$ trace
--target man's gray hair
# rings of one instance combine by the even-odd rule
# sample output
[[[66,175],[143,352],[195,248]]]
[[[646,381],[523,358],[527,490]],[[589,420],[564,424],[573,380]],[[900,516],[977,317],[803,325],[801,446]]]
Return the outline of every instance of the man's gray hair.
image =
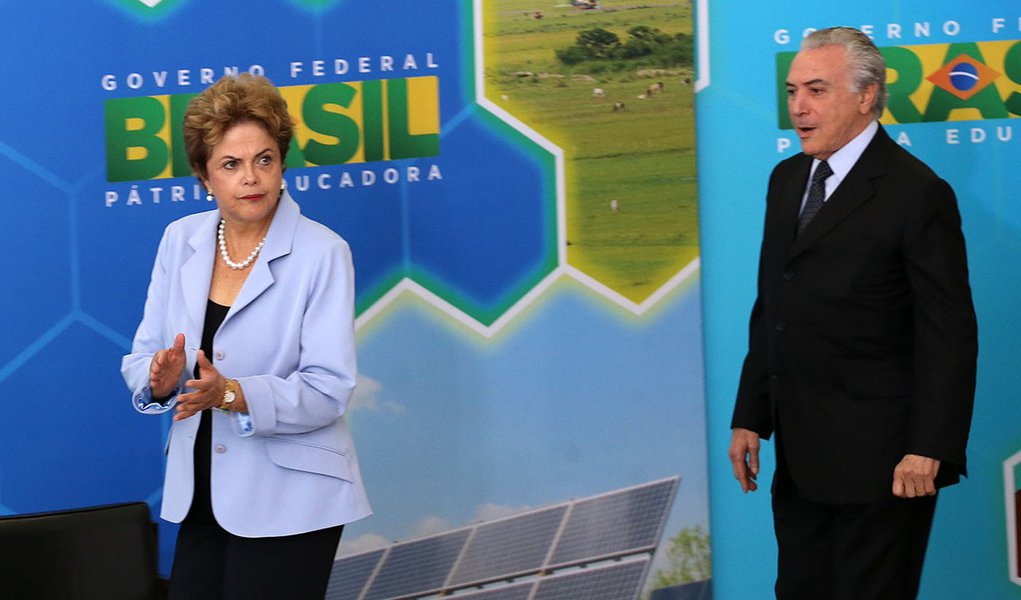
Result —
[[[848,66],[851,72],[852,91],[860,92],[872,84],[877,84],[877,92],[873,107],[873,113],[876,119],[880,118],[887,103],[888,93],[886,85],[886,69],[885,62],[880,52],[871,39],[860,30],[848,27],[833,27],[816,31],[804,38],[801,44],[801,50],[813,50],[828,46],[837,46],[845,48]]]

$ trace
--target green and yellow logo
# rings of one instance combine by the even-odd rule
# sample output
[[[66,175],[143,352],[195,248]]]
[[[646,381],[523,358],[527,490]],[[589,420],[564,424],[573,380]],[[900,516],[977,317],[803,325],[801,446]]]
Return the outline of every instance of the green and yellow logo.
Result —
[[[1021,117],[1021,40],[954,43],[911,46],[892,46],[880,48],[887,65],[888,105],[880,121],[885,124],[897,124],[1014,118]],[[787,108],[785,80],[796,52],[783,52],[776,55],[777,75],[778,121],[780,129],[792,129]]]
[[[281,92],[296,123],[295,134],[288,152],[286,167],[321,166],[426,157],[439,155],[439,84],[437,76],[282,87]],[[195,93],[110,99],[104,105],[106,144],[107,181],[114,182],[159,179],[192,175],[183,144],[182,126],[184,111]]]

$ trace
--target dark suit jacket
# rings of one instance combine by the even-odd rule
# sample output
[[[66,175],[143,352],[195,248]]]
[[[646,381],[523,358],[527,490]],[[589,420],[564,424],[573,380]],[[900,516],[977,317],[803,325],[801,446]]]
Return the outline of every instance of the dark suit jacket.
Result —
[[[779,458],[802,495],[813,501],[837,504],[874,502],[891,496],[893,469],[906,453],[917,454],[942,460],[937,486],[956,482],[965,467],[965,451],[972,411],[977,351],[977,328],[968,280],[966,255],[955,196],[949,185],[897,144],[881,128],[853,168],[800,236],[795,229],[812,159],[802,153],[778,164],[770,178],[759,272],[758,296],[751,315],[749,352],[744,362],[732,426],[750,429],[767,439],[776,430]]]

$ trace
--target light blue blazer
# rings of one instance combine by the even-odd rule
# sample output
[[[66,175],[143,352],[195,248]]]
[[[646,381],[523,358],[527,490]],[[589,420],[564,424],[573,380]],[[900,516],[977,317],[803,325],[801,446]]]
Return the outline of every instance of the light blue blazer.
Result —
[[[211,497],[213,513],[223,529],[242,537],[261,537],[291,535],[344,524],[371,515],[351,436],[343,418],[356,380],[353,265],[348,244],[333,231],[302,216],[298,205],[284,192],[262,249],[243,286],[214,338],[214,364],[225,377],[238,379],[249,409],[249,415],[212,411]],[[176,396],[161,404],[151,401],[148,369],[154,352],[171,346],[177,333],[184,332],[188,348],[200,346],[214,260],[217,256],[216,233],[221,214],[216,210],[181,218],[167,227],[158,248],[142,319],[129,354],[122,360],[122,373],[132,393],[132,405],[142,413],[161,414],[174,407]],[[200,414],[172,424],[167,447],[167,460],[161,518],[180,523],[188,513],[194,492],[193,451]],[[196,358],[190,348],[181,383],[192,377]]]

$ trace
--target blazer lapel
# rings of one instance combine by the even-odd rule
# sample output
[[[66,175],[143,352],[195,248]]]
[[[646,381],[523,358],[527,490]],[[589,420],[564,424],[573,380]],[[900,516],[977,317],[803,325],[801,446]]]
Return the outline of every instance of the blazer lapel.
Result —
[[[779,218],[778,223],[780,234],[778,239],[783,240],[787,243],[793,243],[796,235],[798,218],[812,162],[811,158],[806,155],[801,155],[805,158],[796,166],[793,174],[788,178],[781,188],[778,203]]]
[[[188,291],[184,296],[185,307],[193,332],[200,336],[203,329],[211,282],[212,263],[215,253],[215,241],[216,227],[219,221],[219,212],[211,211],[208,216],[196,229],[187,242],[193,254],[185,260],[180,268],[183,289]]]
[[[225,318],[225,322],[229,320],[257,298],[273,284],[275,280],[269,264],[275,259],[290,253],[298,220],[300,216],[300,210],[297,204],[286,191],[282,195],[259,257],[252,266],[252,270]]]
[[[893,143],[881,126],[875,136],[848,174],[806,227],[796,238],[791,254],[792,260],[815,242],[824,236],[874,195],[874,188],[871,180],[885,173],[885,158],[888,153],[888,144]]]

